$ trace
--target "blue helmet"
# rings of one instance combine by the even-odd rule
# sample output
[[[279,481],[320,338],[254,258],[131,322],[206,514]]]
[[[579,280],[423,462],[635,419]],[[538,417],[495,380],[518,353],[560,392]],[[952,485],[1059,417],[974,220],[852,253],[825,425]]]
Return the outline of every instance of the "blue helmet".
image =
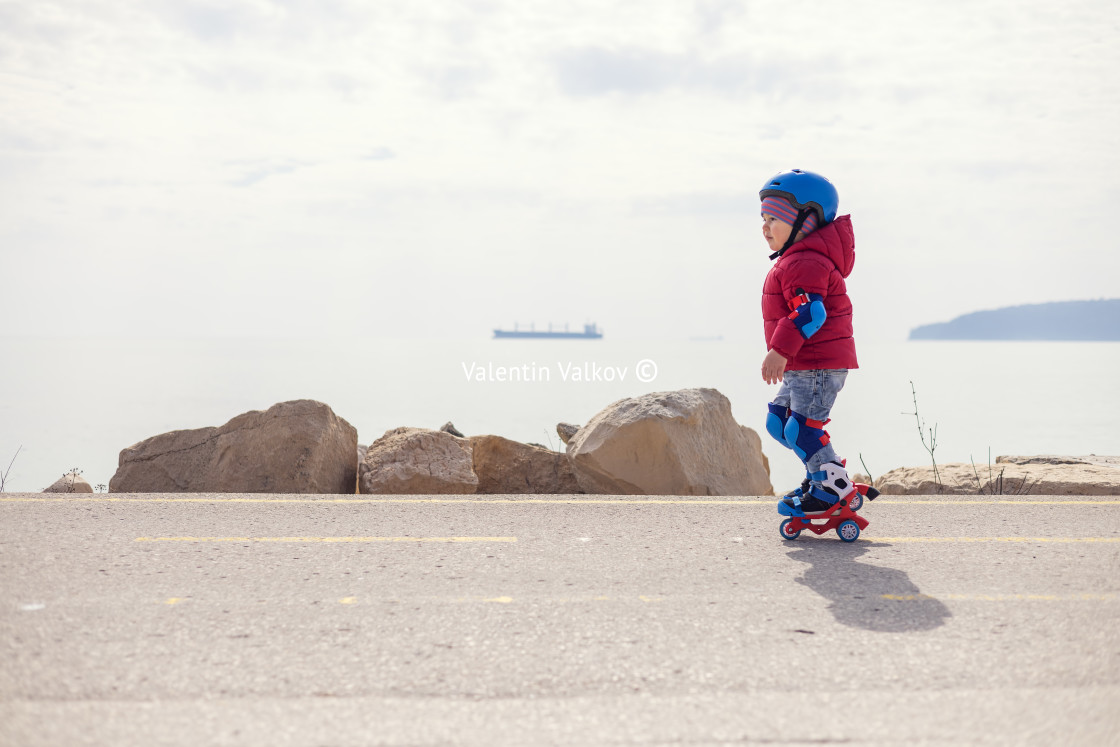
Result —
[[[818,174],[798,169],[777,174],[765,183],[759,194],[760,200],[770,196],[778,196],[788,199],[799,212],[806,208],[812,210],[816,213],[820,226],[833,221],[837,213],[839,200],[837,190],[828,179]]]

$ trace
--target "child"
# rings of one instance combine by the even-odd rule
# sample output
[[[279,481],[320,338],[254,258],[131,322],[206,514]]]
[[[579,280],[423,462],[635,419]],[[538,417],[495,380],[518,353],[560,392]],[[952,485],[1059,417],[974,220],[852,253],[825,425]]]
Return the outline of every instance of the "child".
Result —
[[[793,517],[827,511],[854,488],[823,427],[850,370],[858,367],[853,336],[852,309],[844,279],[851,274],[854,263],[854,236],[849,215],[837,218],[838,192],[826,178],[814,173],[797,169],[778,174],[766,182],[760,192],[763,235],[777,260],[764,280],[762,306],[768,352],[762,363],[762,378],[769,384],[782,383],[768,411],[766,431],[800,458],[806,467],[806,481],[779,501],[779,512]]]

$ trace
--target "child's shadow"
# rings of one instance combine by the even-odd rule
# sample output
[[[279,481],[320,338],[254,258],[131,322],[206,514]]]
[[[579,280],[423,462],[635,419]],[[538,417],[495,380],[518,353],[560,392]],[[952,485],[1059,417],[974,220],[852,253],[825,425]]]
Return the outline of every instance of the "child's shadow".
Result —
[[[951,614],[943,602],[922,594],[904,571],[857,562],[857,558],[864,554],[872,547],[884,547],[890,545],[859,542],[851,544],[810,540],[789,551],[789,558],[811,565],[797,581],[830,601],[829,609],[838,623],[875,632],[914,632],[934,629],[944,624]]]

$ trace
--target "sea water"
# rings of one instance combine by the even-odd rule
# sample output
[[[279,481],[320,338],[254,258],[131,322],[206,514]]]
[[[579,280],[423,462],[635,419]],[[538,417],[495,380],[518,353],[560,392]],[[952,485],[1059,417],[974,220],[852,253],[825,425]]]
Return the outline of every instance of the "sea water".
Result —
[[[715,387],[730,399],[735,419],[761,433],[775,490],[783,492],[800,483],[804,472],[793,454],[768,437],[764,428],[765,406],[777,390],[761,381],[759,345],[720,341],[346,339],[291,340],[269,339],[122,340],[6,338],[0,368],[0,472],[15,455],[5,489],[9,492],[37,492],[74,467],[93,485],[108,485],[122,448],[166,431],[221,425],[238,414],[295,398],[321,400],[358,429],[360,443],[367,444],[398,425],[438,428],[450,420],[466,435],[491,433],[562,450],[555,428],[560,421],[581,425],[612,401],[645,393],[695,387]],[[860,369],[851,373],[827,425],[839,454],[848,459],[849,469],[879,475],[895,467],[928,464],[933,439],[938,463],[974,461],[985,472],[990,454],[1120,454],[1119,342],[975,342],[901,341],[859,344]]]

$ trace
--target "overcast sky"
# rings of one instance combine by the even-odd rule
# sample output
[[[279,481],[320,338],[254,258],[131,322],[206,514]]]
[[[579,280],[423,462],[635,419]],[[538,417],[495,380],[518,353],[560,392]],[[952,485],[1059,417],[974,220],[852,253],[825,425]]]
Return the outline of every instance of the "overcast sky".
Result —
[[[1109,1],[971,0],[822,2],[433,0],[359,2],[239,0],[19,0],[0,3],[0,335],[165,335],[487,336],[494,326],[596,321],[617,339],[717,335],[761,343],[758,294],[769,263],[759,227],[757,190],[776,171],[797,167],[827,174],[839,188],[841,212],[853,215],[858,257],[852,280],[858,337],[901,340],[910,327],[985,308],[1028,302],[1119,296],[1120,253],[1113,224],[1120,198],[1120,5]]]

